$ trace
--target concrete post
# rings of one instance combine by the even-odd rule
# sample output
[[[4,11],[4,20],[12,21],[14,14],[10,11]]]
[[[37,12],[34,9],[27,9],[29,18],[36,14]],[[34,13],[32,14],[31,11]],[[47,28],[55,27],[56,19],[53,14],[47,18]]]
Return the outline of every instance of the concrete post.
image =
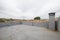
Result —
[[[53,13],[49,13],[49,29],[51,30],[55,30],[55,12]]]

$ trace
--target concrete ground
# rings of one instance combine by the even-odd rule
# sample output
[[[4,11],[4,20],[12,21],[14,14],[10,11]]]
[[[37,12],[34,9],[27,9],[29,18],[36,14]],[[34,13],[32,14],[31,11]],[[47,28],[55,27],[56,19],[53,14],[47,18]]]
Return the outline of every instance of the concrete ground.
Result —
[[[0,28],[0,40],[60,40],[60,33],[59,32],[55,32],[47,29],[45,28],[33,26],[21,25],[14,25],[16,26],[12,26]]]

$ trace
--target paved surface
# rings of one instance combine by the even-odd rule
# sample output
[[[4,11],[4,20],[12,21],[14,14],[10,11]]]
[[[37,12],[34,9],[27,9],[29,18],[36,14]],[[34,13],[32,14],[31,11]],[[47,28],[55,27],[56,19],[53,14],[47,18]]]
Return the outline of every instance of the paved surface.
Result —
[[[17,25],[13,26],[0,28],[0,40],[60,40],[60,33],[58,32],[56,32],[48,30],[45,28],[33,26],[21,25]]]

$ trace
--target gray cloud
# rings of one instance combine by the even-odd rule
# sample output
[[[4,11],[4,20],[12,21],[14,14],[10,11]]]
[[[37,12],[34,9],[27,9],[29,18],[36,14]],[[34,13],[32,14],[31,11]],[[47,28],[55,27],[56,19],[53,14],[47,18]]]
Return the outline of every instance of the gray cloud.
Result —
[[[48,18],[48,14],[49,12],[56,12],[56,16],[59,16],[60,14],[59,14],[60,13],[60,0],[0,0],[0,15],[2,15],[3,17],[7,16],[7,17],[11,17],[14,18],[15,17],[15,18],[21,18],[23,16],[25,16],[28,19],[29,17],[30,19],[36,16],[41,16],[41,18]],[[11,15],[11,16],[8,16],[8,15]],[[4,14],[5,16],[3,16]],[[6,14],[6,15],[5,14]],[[58,15],[57,15],[58,14]],[[1,17],[1,16],[0,17]]]

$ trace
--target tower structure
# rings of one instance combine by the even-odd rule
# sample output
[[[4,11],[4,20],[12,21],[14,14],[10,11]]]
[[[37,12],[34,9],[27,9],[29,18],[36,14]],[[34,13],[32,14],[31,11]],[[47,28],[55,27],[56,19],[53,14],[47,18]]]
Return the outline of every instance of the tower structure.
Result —
[[[51,12],[53,13],[49,13],[49,29],[54,30],[55,30],[55,12]]]

